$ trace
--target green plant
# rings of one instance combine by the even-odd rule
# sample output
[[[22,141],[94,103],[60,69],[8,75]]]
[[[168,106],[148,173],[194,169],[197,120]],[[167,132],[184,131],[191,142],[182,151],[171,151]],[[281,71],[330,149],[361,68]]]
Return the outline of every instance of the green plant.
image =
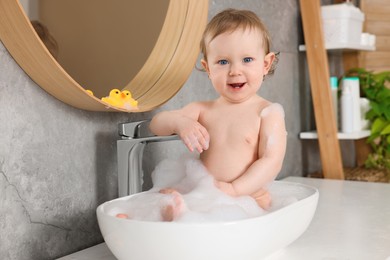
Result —
[[[370,109],[365,116],[371,123],[370,135],[366,141],[372,146],[372,151],[369,155],[365,163],[366,168],[374,168],[390,170],[390,87],[390,71],[380,72],[376,73],[360,68],[350,70],[347,74],[349,76],[355,76],[359,77],[361,90],[365,96],[370,102]]]

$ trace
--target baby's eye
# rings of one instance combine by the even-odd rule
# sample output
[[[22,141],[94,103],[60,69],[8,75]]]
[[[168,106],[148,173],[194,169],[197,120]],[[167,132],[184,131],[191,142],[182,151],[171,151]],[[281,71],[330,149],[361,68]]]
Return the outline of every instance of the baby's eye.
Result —
[[[243,60],[244,63],[247,63],[253,61],[253,58],[249,57],[245,57]]]
[[[228,63],[228,61],[226,60],[220,60],[219,59],[218,64],[223,65],[229,64]]]

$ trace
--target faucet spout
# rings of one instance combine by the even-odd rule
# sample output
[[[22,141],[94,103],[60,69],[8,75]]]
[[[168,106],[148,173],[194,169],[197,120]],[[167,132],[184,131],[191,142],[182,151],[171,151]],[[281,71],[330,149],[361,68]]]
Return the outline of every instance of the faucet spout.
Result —
[[[140,192],[142,191],[143,173],[142,160],[145,146],[149,143],[154,142],[163,142],[181,139],[176,135],[166,136],[156,136],[150,132],[149,127],[150,120],[145,120],[136,122],[124,123],[119,124],[119,134],[122,139],[117,140],[118,168],[118,191],[119,197],[125,196]]]

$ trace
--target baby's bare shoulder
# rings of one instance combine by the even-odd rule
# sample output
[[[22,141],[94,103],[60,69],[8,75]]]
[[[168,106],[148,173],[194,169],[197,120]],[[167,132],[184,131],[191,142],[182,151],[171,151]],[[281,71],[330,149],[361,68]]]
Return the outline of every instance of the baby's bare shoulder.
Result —
[[[282,106],[278,103],[274,103],[268,102],[266,106],[264,106],[260,113],[260,117],[265,118],[263,117],[276,116],[280,116],[284,118],[284,110]]]
[[[209,110],[210,104],[210,102],[204,101],[201,101],[197,102],[193,102],[188,104],[178,111],[182,114],[191,117],[197,118],[206,111]]]
[[[212,106],[212,102],[210,101],[196,101],[198,102],[194,102],[190,103],[184,107],[183,107],[182,111],[197,111],[201,112],[208,109]]]

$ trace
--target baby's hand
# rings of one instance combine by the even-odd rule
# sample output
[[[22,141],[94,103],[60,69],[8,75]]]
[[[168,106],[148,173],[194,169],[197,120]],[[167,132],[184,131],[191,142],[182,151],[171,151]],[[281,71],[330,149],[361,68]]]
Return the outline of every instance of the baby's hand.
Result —
[[[214,182],[217,188],[219,189],[226,194],[230,195],[231,196],[237,196],[237,194],[232,184],[233,183],[224,182],[215,180]]]
[[[178,122],[178,128],[177,133],[180,137],[189,150],[192,152],[196,149],[200,153],[209,148],[209,143],[210,139],[209,134],[205,127],[195,120],[188,118],[183,118],[179,124]]]
[[[270,208],[272,201],[270,193],[265,189],[263,188],[251,195],[256,201],[259,206],[264,209],[267,210]]]

